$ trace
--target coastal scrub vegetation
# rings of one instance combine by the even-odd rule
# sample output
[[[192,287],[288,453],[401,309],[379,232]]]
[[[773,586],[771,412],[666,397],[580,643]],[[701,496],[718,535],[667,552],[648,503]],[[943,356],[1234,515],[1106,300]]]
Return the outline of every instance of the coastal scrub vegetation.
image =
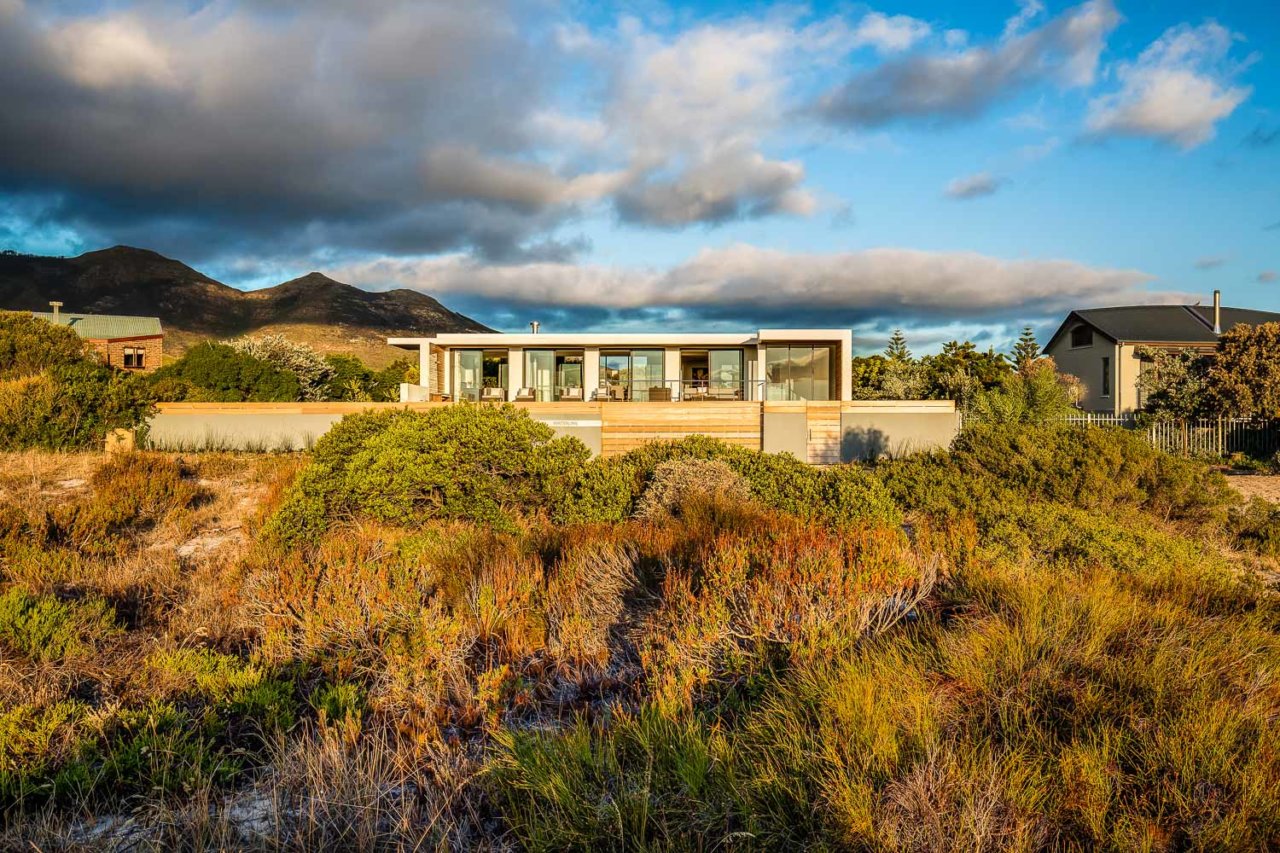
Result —
[[[0,847],[314,849],[1121,849],[1266,849],[1280,845],[1279,606],[1274,585],[1280,510],[1259,500],[1247,505],[1207,466],[1158,453],[1128,433],[997,418],[968,428],[950,452],[823,469],[701,438],[655,445],[602,461],[511,407],[459,407],[349,416],[303,457],[10,454],[0,471]]]
[[[83,340],[70,328],[54,325],[24,312],[0,312],[0,451],[35,447],[53,450],[73,450],[101,444],[111,429],[133,429],[142,423],[151,408],[152,397],[148,386],[138,377],[105,365],[93,356]]]

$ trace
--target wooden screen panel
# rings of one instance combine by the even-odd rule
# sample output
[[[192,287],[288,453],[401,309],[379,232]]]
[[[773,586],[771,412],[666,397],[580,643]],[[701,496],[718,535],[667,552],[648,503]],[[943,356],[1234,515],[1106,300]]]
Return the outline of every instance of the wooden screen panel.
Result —
[[[841,423],[841,403],[836,402],[808,402],[806,408],[808,432],[808,463],[818,465],[827,465],[838,464],[841,460],[841,445],[843,434]]]
[[[607,456],[619,455],[651,441],[676,440],[697,434],[709,436],[736,445],[757,449],[761,448],[762,408],[759,402],[723,402],[708,401],[695,403],[685,402],[663,403],[601,403],[602,439],[602,455]]]

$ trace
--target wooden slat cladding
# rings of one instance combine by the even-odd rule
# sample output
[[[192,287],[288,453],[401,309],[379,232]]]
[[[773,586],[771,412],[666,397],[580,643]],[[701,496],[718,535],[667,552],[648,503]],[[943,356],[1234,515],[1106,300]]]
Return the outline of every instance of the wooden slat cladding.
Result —
[[[841,443],[843,436],[841,421],[841,402],[811,402],[806,405],[806,418],[808,430],[808,463],[818,465],[827,465],[838,464],[841,460]]]
[[[690,435],[699,434],[722,440],[727,443],[758,449],[761,445],[762,413],[760,403],[707,401],[694,403],[600,403],[602,427],[602,456],[619,455],[650,441],[681,439]]]

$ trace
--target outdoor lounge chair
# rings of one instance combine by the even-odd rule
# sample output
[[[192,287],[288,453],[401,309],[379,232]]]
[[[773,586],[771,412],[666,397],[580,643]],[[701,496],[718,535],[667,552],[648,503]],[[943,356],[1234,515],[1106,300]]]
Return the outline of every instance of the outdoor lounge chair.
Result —
[[[536,389],[529,387],[523,387],[518,390],[514,399],[515,402],[536,402],[537,398]]]
[[[668,387],[655,387],[648,390],[648,398],[650,402],[672,402],[672,390]]]
[[[497,387],[486,387],[481,390],[481,396],[480,398],[482,402],[505,402],[507,397],[505,389]]]
[[[562,389],[559,400],[569,402],[583,402],[583,388],[580,386],[569,386]]]

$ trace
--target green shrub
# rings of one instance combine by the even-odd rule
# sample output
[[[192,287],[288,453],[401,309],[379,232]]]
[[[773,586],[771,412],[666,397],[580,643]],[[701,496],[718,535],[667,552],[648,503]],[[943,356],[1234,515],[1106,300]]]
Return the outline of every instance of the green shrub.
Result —
[[[360,721],[365,713],[367,701],[366,691],[361,685],[352,682],[324,683],[311,698],[311,704],[323,721],[330,723],[339,723],[348,719]]]
[[[638,501],[662,463],[692,459],[721,462],[748,483],[753,497],[765,505],[804,518],[839,524],[871,520],[892,524],[902,519],[888,492],[873,474],[859,466],[845,465],[817,469],[786,454],[772,454],[735,446],[704,436],[697,435],[677,441],[647,443],[620,457],[599,464],[608,471],[590,472],[587,487],[571,494],[563,517],[584,520],[608,521],[634,513]],[[624,509],[621,484],[629,482],[630,488]]]
[[[0,380],[15,379],[37,374],[51,367],[85,361],[90,357],[86,342],[68,326],[56,325],[23,312],[0,311]]]
[[[153,372],[149,378],[153,388],[172,394],[182,394],[184,399],[217,402],[292,402],[302,399],[302,387],[297,376],[250,354],[239,351],[225,344],[204,343],[190,349],[180,358]]]
[[[578,439],[555,436],[554,431],[511,405],[497,407],[460,404],[423,412],[403,411],[357,414],[346,417],[317,443],[314,458],[269,526],[272,534],[286,542],[315,535],[330,519],[361,516],[408,525],[429,518],[463,518],[507,528],[519,517],[546,515],[566,501],[587,462],[589,451]]]
[[[682,515],[683,508],[692,501],[722,501],[730,503],[743,503],[752,500],[751,490],[745,480],[720,460],[687,459],[666,461],[657,465],[637,504],[637,513],[640,517],[660,520],[665,517]]]
[[[142,378],[122,372],[88,359],[53,365],[42,373],[0,384],[0,450],[14,450],[35,447],[53,450],[73,450],[101,444],[111,429],[135,429],[151,411],[152,401],[150,390]]]
[[[1155,449],[1140,436],[1122,429],[1016,425],[979,425],[968,428],[956,439],[951,452],[910,457],[881,464],[876,471],[902,507],[940,516],[970,515],[997,510],[1000,503],[1031,501],[1057,502],[1083,508],[1136,507],[1165,519],[1209,523],[1224,523],[1228,508],[1238,500],[1223,477],[1200,463],[1175,457]]]
[[[1229,529],[1241,545],[1266,556],[1280,558],[1280,506],[1255,498],[1243,507],[1233,511],[1230,518]]]
[[[15,587],[0,596],[0,644],[15,653],[40,661],[55,662],[86,655],[97,645],[120,632],[114,609],[101,599],[91,598],[80,601],[61,601],[51,596],[33,596]]]

